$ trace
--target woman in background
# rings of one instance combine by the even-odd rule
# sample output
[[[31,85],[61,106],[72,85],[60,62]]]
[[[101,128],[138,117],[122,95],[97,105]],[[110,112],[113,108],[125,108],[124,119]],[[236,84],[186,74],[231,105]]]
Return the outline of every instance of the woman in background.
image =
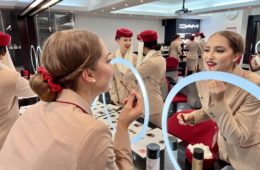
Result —
[[[0,102],[0,150],[10,130],[14,123],[19,117],[20,113],[19,112],[18,97],[29,97],[34,95],[33,91],[31,89],[27,80],[20,76],[20,74],[14,70],[14,67],[12,62],[8,55],[8,51],[7,46],[10,44],[11,38],[8,34],[3,34],[5,33],[0,32],[0,58],[1,62],[0,67],[0,79],[1,77],[0,86],[0,95],[1,93]]]
[[[188,50],[187,56],[185,72],[185,76],[187,76],[189,72],[193,73],[197,71],[198,64],[198,60],[199,54],[200,56],[202,52],[200,44],[194,41],[194,36],[190,36],[190,37],[189,41],[190,40],[187,44],[187,47],[189,51]]]
[[[205,48],[206,44],[205,37],[204,33],[200,32],[198,37],[199,37],[198,43],[199,43],[201,48],[201,52],[198,59],[198,71],[204,70],[203,69],[203,55],[202,57],[203,53],[203,52]]]
[[[144,56],[140,61],[140,63],[138,63],[137,70],[141,76],[144,82],[145,86],[147,90],[149,100],[150,120],[153,123],[159,127],[161,127],[161,119],[163,107],[163,99],[161,91],[161,87],[164,81],[165,77],[166,67],[166,63],[165,59],[161,56],[160,50],[160,46],[157,42],[158,36],[156,31],[150,30],[146,30],[138,34],[137,38],[138,40],[143,42],[143,52]],[[128,80],[135,80],[135,77],[131,71],[127,71],[124,77],[124,78]]]
[[[142,98],[133,90],[129,96],[125,106],[120,114],[115,135],[114,143],[112,140],[112,135],[108,126],[93,117],[90,107],[96,96],[107,90],[113,75],[113,71],[108,58],[108,51],[102,40],[92,33],[82,30],[69,30],[53,33],[47,40],[44,45],[41,59],[43,66],[38,69],[38,74],[34,75],[30,80],[30,84],[32,88],[38,95],[41,101],[31,107],[20,117],[11,130],[5,143],[0,153],[0,167],[3,169],[11,169],[42,170],[50,169],[61,170],[76,170],[129,169],[133,169],[133,164],[131,154],[130,141],[128,133],[128,125],[143,113]],[[134,103],[134,98],[138,99]]]
[[[235,170],[255,170],[260,167],[260,163],[259,159],[260,155],[260,101],[246,91],[236,86],[221,81],[213,80],[199,81],[197,85],[199,96],[203,107],[199,110],[194,111],[189,114],[184,114],[182,113],[177,116],[179,123],[184,125],[198,123],[207,119],[211,119],[217,123],[219,129],[218,136],[218,142],[220,157],[220,159],[230,163]],[[243,70],[236,64],[237,61],[244,51],[243,39],[240,35],[234,32],[226,31],[221,31],[212,35],[209,39],[205,48],[203,56],[204,66],[207,71],[220,71],[230,73],[239,76],[257,84],[259,87],[260,82],[256,82],[260,79],[260,76],[249,71]]]
[[[174,35],[171,43],[169,49],[169,57],[173,57],[176,58],[179,62],[181,61],[180,58],[181,54],[182,56],[181,45],[181,39],[180,35],[176,34],[177,35]]]
[[[136,85],[137,84],[133,81],[127,81],[123,78],[124,74],[130,69],[128,67],[122,64],[114,64],[113,67],[114,74],[109,91],[111,99],[114,104],[119,105],[123,104],[124,99],[129,95],[129,89],[133,89]],[[133,32],[130,30],[126,28],[119,28],[118,30],[117,28],[115,39],[118,45],[118,49],[108,57],[112,59],[116,57],[120,57],[127,60],[128,61],[133,65],[135,66],[136,65],[137,55],[132,52],[132,38]]]

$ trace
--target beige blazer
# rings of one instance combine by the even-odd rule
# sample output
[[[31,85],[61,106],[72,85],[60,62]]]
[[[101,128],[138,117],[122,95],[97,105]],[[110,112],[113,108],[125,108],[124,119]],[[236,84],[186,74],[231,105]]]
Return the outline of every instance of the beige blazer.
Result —
[[[200,57],[198,60],[199,70],[202,70],[203,68],[203,56],[204,50],[206,46],[206,41],[203,39],[202,38],[199,42],[201,49],[201,54],[199,55]]]
[[[112,66],[113,68],[114,75],[110,85],[109,91],[111,99],[115,104],[122,104],[124,99],[128,97],[129,93],[128,90],[130,91],[136,87],[136,85],[135,81],[128,81],[124,79],[124,74],[118,70],[117,65],[118,64],[115,64]],[[134,60],[132,64],[135,66],[136,64],[137,55],[135,54],[133,54],[133,58]],[[113,53],[108,57],[111,59],[115,58],[115,53]],[[123,84],[119,81],[122,81],[124,85],[121,85]],[[123,86],[125,85],[126,87]]]
[[[199,57],[202,53],[201,45],[198,43],[194,41],[189,41],[191,42],[187,43],[187,47],[189,50],[187,54],[187,59],[198,59],[198,55]]]
[[[137,69],[143,80],[148,94],[150,114],[160,114],[162,113],[163,105],[163,101],[161,89],[162,84],[165,78],[166,66],[166,62],[159,52],[156,52],[155,54],[148,59],[143,62]],[[135,76],[130,71],[125,74],[124,78],[128,80],[135,80]],[[141,94],[141,91],[139,87],[139,91]]]
[[[57,100],[77,104],[75,105],[65,103],[53,102],[47,103],[43,102],[39,102],[27,110],[16,122],[10,132],[0,154],[0,169],[3,170],[85,170],[109,170],[113,169],[128,170],[133,169],[133,164],[131,156],[130,140],[127,132],[117,132],[113,143],[112,136],[108,126],[92,117],[89,105],[77,94],[73,91],[64,89]]]
[[[230,84],[226,84],[226,90],[224,96],[224,100],[220,102],[214,102],[209,96],[207,90],[207,81],[201,81],[197,83],[197,86],[202,105],[202,109],[191,113],[195,115],[195,122],[199,122],[206,119],[210,118],[216,122],[219,128],[218,139],[219,150],[220,154],[220,158],[226,161],[231,163],[233,167],[237,170],[254,170],[259,169],[260,165],[260,160],[259,162],[260,154],[260,101],[250,94],[242,89],[236,86]],[[260,79],[260,76],[252,72],[243,70],[237,66],[236,67],[233,72],[233,74],[243,77],[255,83],[257,79]]]
[[[177,42],[172,41],[169,48],[169,57],[173,57],[177,59],[178,59],[179,62],[180,60],[180,56],[182,55],[181,46],[182,45],[175,43]]]
[[[25,78],[21,77],[19,73],[4,67],[1,67],[0,72],[0,79],[1,77],[0,86],[0,95],[1,93],[0,102],[0,150],[6,138],[9,131],[13,124],[19,116],[19,111],[18,98],[16,97],[29,97],[35,95],[31,89],[28,82]]]

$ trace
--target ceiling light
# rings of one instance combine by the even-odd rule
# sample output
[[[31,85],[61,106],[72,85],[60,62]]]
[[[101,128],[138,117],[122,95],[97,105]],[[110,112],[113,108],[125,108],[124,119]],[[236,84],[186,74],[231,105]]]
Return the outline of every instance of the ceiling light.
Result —
[[[43,0],[37,0],[33,1],[28,7],[27,5],[26,9],[19,15],[23,16],[27,13],[32,9],[39,5],[39,4],[43,2]]]
[[[61,1],[63,0],[35,0],[30,4],[21,12],[20,16],[24,16],[29,14],[29,16],[32,16],[52,6]]]
[[[62,0],[51,0],[49,1],[35,11],[31,14],[29,15],[32,16],[50,7],[61,1]]]

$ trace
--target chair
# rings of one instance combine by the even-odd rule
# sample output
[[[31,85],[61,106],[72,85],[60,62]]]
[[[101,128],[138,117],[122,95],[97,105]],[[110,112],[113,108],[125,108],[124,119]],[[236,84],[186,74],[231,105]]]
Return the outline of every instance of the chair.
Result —
[[[172,112],[176,112],[177,110],[177,104],[180,103],[186,103],[187,101],[187,96],[183,94],[179,93],[172,99]],[[168,85],[167,84],[168,89],[168,93],[167,94],[169,93],[173,85],[175,84],[171,78],[167,77],[166,77],[165,81]],[[165,96],[164,100],[166,98]]]
[[[187,96],[183,94],[179,93],[173,98],[172,103],[172,110],[173,112],[177,112],[177,107],[178,103],[187,103]]]
[[[167,59],[166,57],[166,75],[169,79],[170,77],[176,84],[177,79],[178,81],[179,72],[178,68],[179,62],[176,58],[172,57],[168,57]]]

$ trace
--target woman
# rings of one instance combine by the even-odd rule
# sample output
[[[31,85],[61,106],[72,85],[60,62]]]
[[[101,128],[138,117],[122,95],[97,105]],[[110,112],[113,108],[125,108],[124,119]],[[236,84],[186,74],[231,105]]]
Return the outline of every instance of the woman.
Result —
[[[138,40],[143,42],[144,43],[143,50],[144,58],[142,58],[141,63],[137,63],[138,65],[137,70],[141,76],[144,82],[145,86],[147,90],[149,100],[150,120],[153,123],[159,127],[161,127],[161,118],[163,107],[163,100],[161,91],[161,87],[163,83],[165,78],[166,66],[166,62],[159,51],[160,49],[160,45],[158,45],[157,40],[158,39],[157,32],[152,30],[145,30],[138,35]],[[128,71],[125,75],[125,79],[130,80],[135,80],[135,76],[131,73],[133,72]]]
[[[203,56],[202,55],[206,45],[205,37],[204,33],[200,32],[198,37],[199,37],[198,43],[200,44],[201,50],[201,54],[199,55],[198,62],[198,71],[201,71],[203,68]]]
[[[189,114],[179,114],[177,117],[180,124],[191,124],[198,123],[209,118],[216,122],[219,128],[218,139],[218,143],[220,155],[220,159],[230,163],[237,170],[254,170],[259,169],[260,164],[259,160],[260,154],[260,135],[259,137],[260,129],[260,101],[244,90],[234,85],[214,80],[210,80],[206,81],[201,81],[197,83],[197,87],[202,104],[202,109],[192,112]],[[220,31],[211,36],[208,41],[203,55],[204,65],[205,69],[209,71],[221,71],[237,75],[255,83],[260,79],[259,75],[256,74],[249,71],[243,70],[236,64],[236,62],[242,54],[244,49],[242,37],[237,33],[226,31]]]
[[[185,76],[189,75],[188,74],[188,72],[192,72],[193,73],[197,71],[198,62],[198,58],[201,54],[202,52],[200,44],[194,41],[194,36],[190,36],[190,37],[189,41],[190,40],[187,44],[187,47],[189,50],[187,54],[187,58],[186,63],[187,64],[185,70]]]
[[[0,90],[1,94],[0,101],[1,105],[0,106],[0,150],[10,130],[14,123],[18,118],[20,114],[19,113],[18,97],[26,97],[33,96],[34,94],[29,85],[29,82],[25,79],[20,76],[18,72],[14,71],[11,66],[11,68],[6,65],[1,63],[0,66],[0,75],[1,79],[0,84]],[[11,38],[8,34],[3,34],[5,33],[0,32],[0,60],[7,61],[7,52],[8,54],[7,46],[10,44]]]
[[[181,61],[180,58],[181,54],[182,56],[181,45],[181,39],[180,35],[176,34],[177,35],[174,35],[171,43],[169,49],[169,57],[173,57],[176,58],[179,62]]]
[[[109,92],[111,97],[112,102],[117,105],[119,105],[123,104],[124,99],[129,95],[129,89],[133,89],[136,85],[134,81],[126,81],[123,77],[123,76],[129,68],[126,66],[122,64],[116,64],[114,65],[113,66],[114,76],[112,81],[111,84]],[[116,30],[116,35],[115,39],[118,45],[118,49],[108,57],[112,59],[116,57],[120,57],[127,60],[133,65],[135,66],[137,57],[132,51],[132,45],[131,47],[132,42],[132,38],[133,32],[130,30],[126,28],[120,28]]]
[[[120,115],[117,126],[114,143],[112,139],[111,133],[107,125],[95,119],[92,115],[90,108],[91,104],[97,95],[107,90],[109,83],[112,78],[113,72],[108,59],[108,52],[102,40],[98,38],[95,34],[82,30],[70,30],[55,33],[48,38],[43,48],[41,62],[44,67],[40,67],[37,74],[32,77],[30,81],[31,87],[39,96],[42,101],[34,105],[25,112],[18,120],[13,127],[6,141],[0,154],[0,164],[2,169],[11,169],[42,170],[48,169],[63,170],[81,170],[86,169],[90,170],[107,169],[133,169],[133,164],[131,156],[130,142],[128,132],[128,127],[131,122],[141,114],[143,109],[141,97],[133,91],[129,96],[126,104]],[[137,98],[137,102],[133,103],[135,97]]]

